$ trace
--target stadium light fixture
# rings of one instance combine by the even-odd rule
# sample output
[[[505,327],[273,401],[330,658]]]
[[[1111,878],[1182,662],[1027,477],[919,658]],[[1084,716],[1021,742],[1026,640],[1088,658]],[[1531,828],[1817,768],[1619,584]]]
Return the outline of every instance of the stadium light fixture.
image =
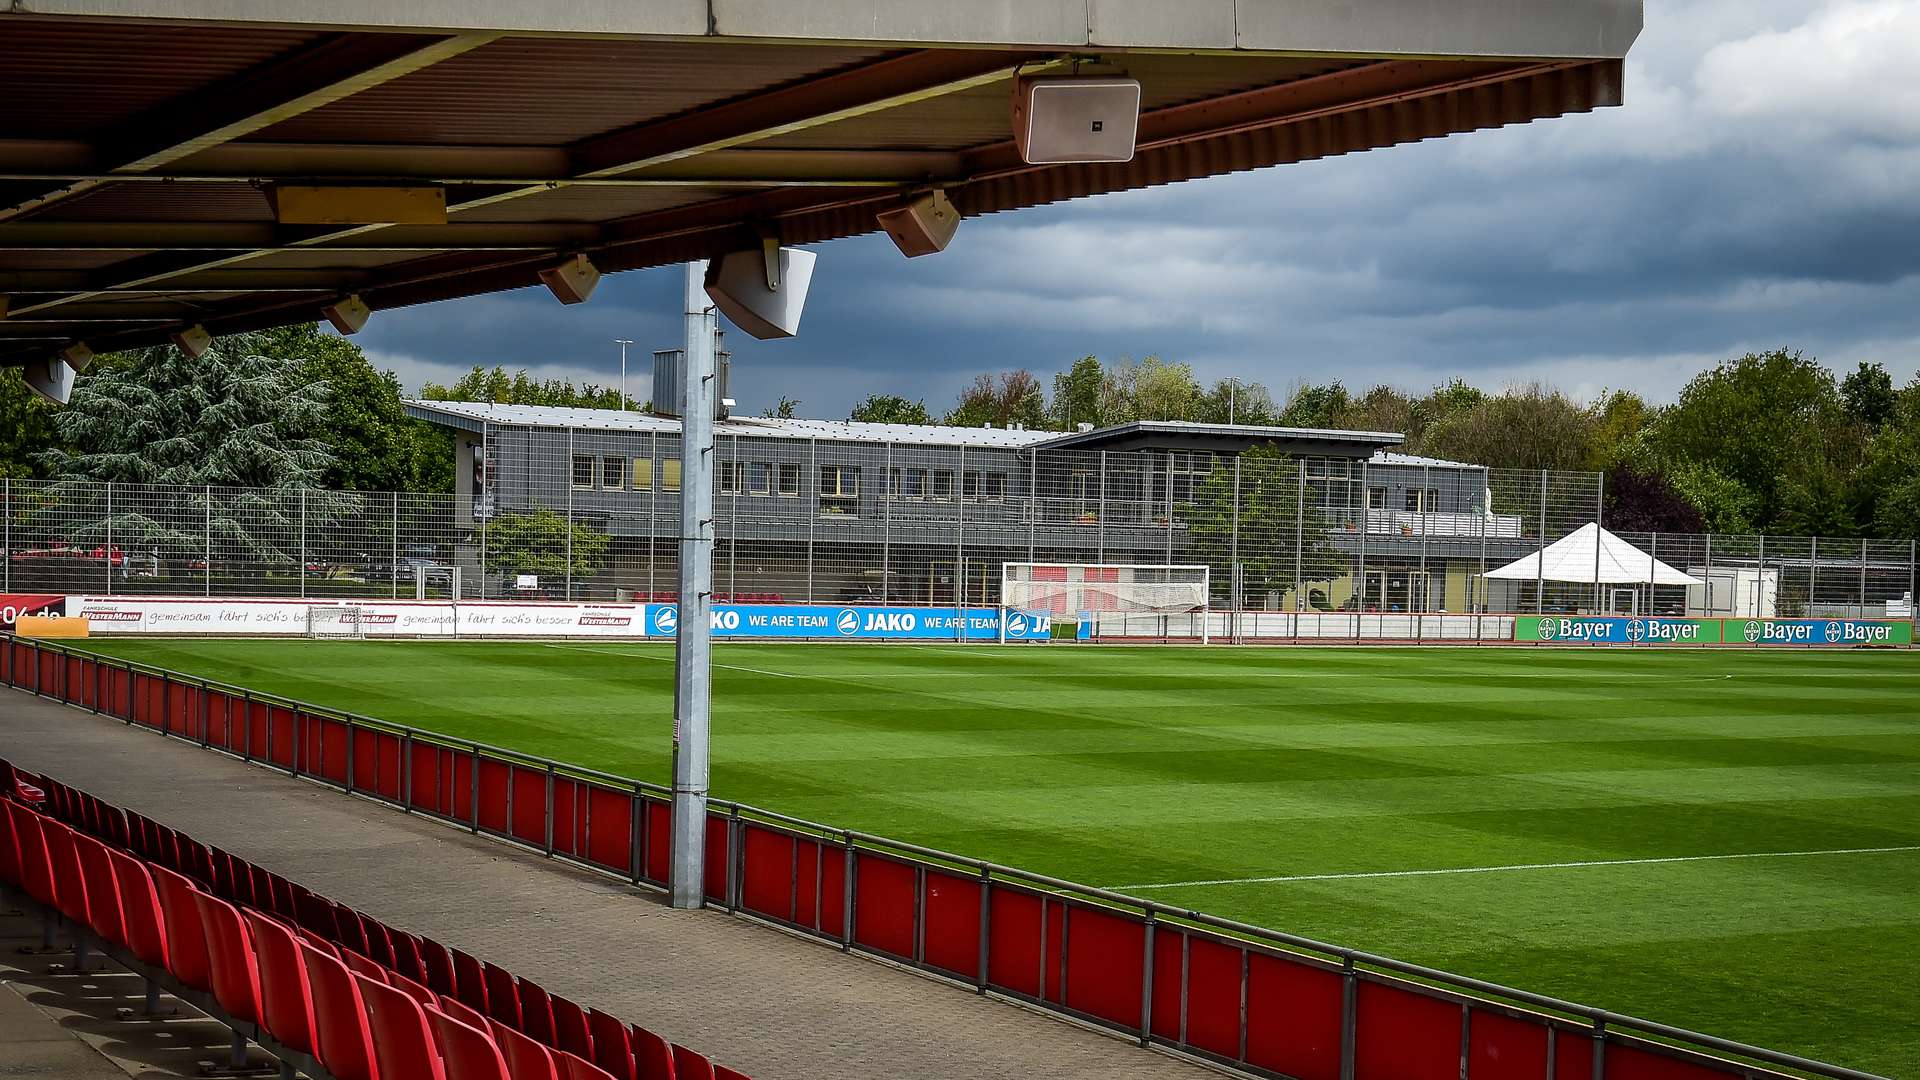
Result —
[[[352,294],[322,309],[322,314],[341,335],[351,335],[358,332],[365,324],[370,316],[370,309],[358,294]]]
[[[171,334],[171,339],[176,346],[190,358],[198,359],[206,353],[210,347],[213,339],[211,333],[200,323]]]

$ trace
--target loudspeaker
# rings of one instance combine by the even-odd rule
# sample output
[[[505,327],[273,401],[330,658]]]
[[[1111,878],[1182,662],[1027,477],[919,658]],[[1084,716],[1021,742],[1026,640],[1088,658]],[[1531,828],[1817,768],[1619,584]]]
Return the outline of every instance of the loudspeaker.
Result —
[[[59,354],[62,360],[76,372],[83,372],[89,367],[94,357],[94,353],[87,344],[80,342],[66,347]]]
[[[204,355],[211,346],[212,336],[203,325],[197,324],[173,334],[170,339],[190,358],[198,358]]]
[[[942,191],[937,190],[920,197],[905,205],[881,212],[876,217],[903,255],[910,258],[942,251],[948,246],[960,223],[960,215]]]
[[[1016,83],[1013,117],[1014,138],[1024,160],[1029,164],[1064,163],[1127,162],[1134,156],[1140,101],[1140,83],[1131,78],[1062,76],[1021,79]]]
[[[354,294],[322,309],[322,314],[341,335],[350,335],[356,333],[364,326],[370,315],[370,310],[358,294]]]
[[[777,256],[779,287],[774,289],[768,282],[769,256],[761,250],[736,251],[709,263],[705,288],[718,309],[741,330],[758,339],[791,337],[797,332],[817,257],[810,251],[780,247]]]
[[[46,357],[29,362],[23,369],[24,381],[33,392],[56,404],[66,404],[70,398],[77,372],[67,363],[58,357]]]
[[[584,255],[576,255],[557,265],[539,272],[540,279],[555,297],[564,304],[575,304],[583,302],[591,295],[602,275]]]

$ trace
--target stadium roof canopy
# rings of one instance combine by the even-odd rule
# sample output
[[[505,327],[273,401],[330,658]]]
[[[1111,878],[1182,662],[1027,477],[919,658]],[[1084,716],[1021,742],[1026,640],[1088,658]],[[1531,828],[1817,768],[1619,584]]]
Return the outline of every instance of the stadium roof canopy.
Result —
[[[535,284],[539,271],[581,253],[604,271],[668,264],[755,246],[766,236],[799,245],[876,230],[875,213],[936,185],[968,216],[1363,150],[1620,104],[1623,58],[1642,26],[1641,0],[1367,0],[1035,0],[987,5],[939,0],[658,0],[641,3],[531,3],[502,0],[34,0],[0,9],[0,364],[23,363],[83,340],[96,351],[154,342],[198,323],[217,334],[316,318],[320,308],[355,293],[375,310]],[[1009,136],[1014,72],[1061,71],[1126,73],[1143,85],[1136,157],[1124,164],[1027,165]]]
[[[1705,583],[1665,563],[1595,523],[1588,523],[1535,553],[1485,573],[1485,578],[1530,581],[1538,580],[1578,583],[1682,585],[1698,586]]]

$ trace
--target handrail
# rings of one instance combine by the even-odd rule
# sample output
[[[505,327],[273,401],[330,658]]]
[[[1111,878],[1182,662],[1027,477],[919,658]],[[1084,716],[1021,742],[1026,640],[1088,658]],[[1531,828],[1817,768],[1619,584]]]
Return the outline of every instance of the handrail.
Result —
[[[1632,1031],[1835,1080],[1889,1080],[1882,1076],[1670,1025],[1251,924],[904,841],[812,821],[727,800],[710,799],[709,809],[737,817],[743,813],[770,823],[882,855],[900,854],[966,869],[987,879],[1036,886],[1066,896],[1138,912],[1143,918],[1172,920],[1222,932],[1245,942],[1324,954],[1350,966],[1364,965],[1485,998],[1498,998],[1586,1020],[1598,1026]],[[672,796],[668,787],[363,715],[107,655],[52,641],[20,638],[8,631],[0,637],[57,655],[78,657],[132,673],[141,673],[326,718],[332,718],[447,748],[505,758],[505,763],[630,789],[637,794],[664,800]]]

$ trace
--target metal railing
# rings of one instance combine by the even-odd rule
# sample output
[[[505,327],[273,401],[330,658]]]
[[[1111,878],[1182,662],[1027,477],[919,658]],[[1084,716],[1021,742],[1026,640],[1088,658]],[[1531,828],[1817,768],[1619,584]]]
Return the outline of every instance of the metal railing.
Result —
[[[1469,1080],[1505,1054],[1500,1076],[1513,1076],[1513,1055],[1533,1054],[1541,1077],[1564,1077],[1570,1065],[1585,1065],[1595,1080],[1675,1076],[1767,1078],[1798,1074],[1844,1080],[1880,1080],[1855,1070],[922,846],[718,800],[710,803],[708,897],[715,905],[971,987],[1066,1014],[1137,1040],[1260,1076]],[[0,677],[13,686],[525,847],[640,884],[665,886],[668,791],[657,785],[65,646],[0,637]]]

